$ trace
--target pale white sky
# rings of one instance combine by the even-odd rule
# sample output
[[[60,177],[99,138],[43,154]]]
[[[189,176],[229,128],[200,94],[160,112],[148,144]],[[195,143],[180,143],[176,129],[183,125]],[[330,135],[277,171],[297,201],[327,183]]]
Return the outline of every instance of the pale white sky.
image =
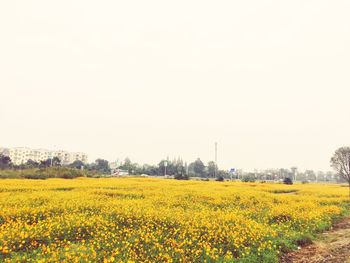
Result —
[[[214,159],[214,141],[219,142],[219,165],[223,168],[261,169],[297,166],[301,169],[329,169],[329,159],[337,147],[350,144],[350,0],[243,1],[161,0],[138,1],[36,0],[0,1],[0,99],[1,107],[0,146],[27,146],[37,148],[62,149],[88,152],[91,161],[100,156],[111,161],[129,156],[133,161],[155,163],[167,156],[181,156],[189,162],[200,156],[204,162]]]

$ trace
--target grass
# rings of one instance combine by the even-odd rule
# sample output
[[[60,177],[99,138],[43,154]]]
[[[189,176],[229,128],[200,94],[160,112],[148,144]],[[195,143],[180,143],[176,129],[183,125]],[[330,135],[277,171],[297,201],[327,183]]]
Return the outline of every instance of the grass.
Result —
[[[8,169],[10,170],[0,170],[0,179],[37,179],[44,180],[50,178],[58,178],[71,179],[81,177],[99,177],[102,176],[94,172],[83,170],[76,169],[65,167],[50,167],[48,168],[38,168],[18,170]]]

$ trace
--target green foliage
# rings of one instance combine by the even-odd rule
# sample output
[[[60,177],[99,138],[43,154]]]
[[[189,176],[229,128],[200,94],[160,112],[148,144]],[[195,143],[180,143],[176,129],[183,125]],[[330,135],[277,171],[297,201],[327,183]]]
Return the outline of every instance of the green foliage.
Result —
[[[174,179],[181,180],[189,180],[189,177],[187,175],[177,174],[174,176]]]
[[[186,171],[186,163],[185,165],[181,158],[177,158],[179,159],[167,160],[162,160],[159,164],[159,169],[160,175],[164,175],[165,174],[165,170],[166,168],[166,174],[169,175],[180,178],[184,176],[187,176]],[[165,167],[165,163],[167,163],[167,166]]]
[[[206,167],[200,159],[201,158],[197,158],[194,162],[190,163],[188,168],[190,177],[191,176],[200,177],[207,177]]]
[[[51,166],[51,160],[49,157],[48,159],[40,161],[39,167],[42,168],[46,168]]]
[[[49,178],[50,175],[49,175],[48,171],[44,171],[47,169],[34,169],[30,170],[22,170],[22,174],[23,178],[28,179],[45,179]]]
[[[30,159],[25,163],[23,168],[28,168],[26,169],[35,168],[39,167],[39,163]]]
[[[224,181],[224,177],[223,176],[219,176],[216,178],[216,182],[217,181],[223,182]]]
[[[82,161],[78,160],[77,160],[72,163],[68,165],[68,167],[78,169],[82,169],[85,165]]]
[[[154,165],[151,165],[145,164],[141,166],[139,165],[136,167],[135,174],[139,174],[139,175],[143,174],[150,175],[154,175],[156,176],[160,174],[160,170],[158,166]]]
[[[37,168],[17,170],[0,170],[0,179],[6,179],[4,178],[13,179],[19,178],[30,179],[37,179],[58,178],[71,179],[79,177],[94,177],[96,178],[102,176],[91,171],[75,169],[66,167],[50,167],[48,168]]]
[[[215,162],[211,161],[209,163],[208,161],[207,168],[207,174],[208,176],[213,178],[214,177],[215,177],[217,170],[217,164],[216,166]]]
[[[288,185],[292,185],[293,183],[292,179],[288,177],[286,177],[285,179],[284,177],[283,183]]]
[[[123,170],[127,170],[130,175],[135,173],[135,172],[137,169],[137,164],[132,163],[130,159],[128,157],[126,158],[125,158],[124,162],[119,168]]]
[[[94,164],[93,164],[88,168],[92,171],[95,171],[99,173],[106,174],[110,174],[111,170],[109,166],[109,162],[107,160],[101,159],[97,159]]]
[[[12,163],[10,157],[6,155],[0,154],[0,169],[7,169],[11,167]]]
[[[241,180],[243,182],[255,182],[256,180],[255,175],[253,174],[248,174],[244,176]]]
[[[24,178],[18,170],[7,169],[5,170],[0,170],[0,179],[11,179]]]

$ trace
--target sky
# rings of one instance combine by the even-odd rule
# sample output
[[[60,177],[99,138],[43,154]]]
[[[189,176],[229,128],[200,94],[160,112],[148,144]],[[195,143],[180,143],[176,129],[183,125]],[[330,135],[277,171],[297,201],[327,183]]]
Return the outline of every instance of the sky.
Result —
[[[264,1],[259,0],[233,1],[180,0],[176,1],[156,0],[104,1],[74,0],[49,1],[45,0],[13,0],[0,2],[0,146],[57,149],[86,152],[91,162],[100,157],[112,161],[129,157],[135,162],[156,164],[163,158],[181,157],[189,163],[199,156],[205,163],[214,159],[214,143],[218,142],[218,166],[223,169],[234,168],[248,170],[297,166],[301,169],[330,170],[329,159],[339,146],[350,145],[350,1],[346,0],[286,0]]]

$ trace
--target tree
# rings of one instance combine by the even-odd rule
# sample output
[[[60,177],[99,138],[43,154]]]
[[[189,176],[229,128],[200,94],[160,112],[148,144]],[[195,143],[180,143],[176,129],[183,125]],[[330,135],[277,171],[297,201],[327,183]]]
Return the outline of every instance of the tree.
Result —
[[[189,167],[192,171],[193,169],[193,173],[197,176],[201,177],[205,177],[206,175],[205,170],[205,166],[202,161],[201,161],[199,157],[195,162],[191,163]]]
[[[140,175],[141,174],[153,175],[155,176],[159,175],[159,170],[158,166],[152,165],[144,164],[141,169]]]
[[[229,172],[228,172],[224,170],[217,170],[217,178],[221,177],[225,179],[225,178],[229,178],[230,176]]]
[[[208,162],[207,166],[207,170],[208,176],[213,178],[213,176],[214,178],[217,172],[217,167],[215,163],[216,162],[211,161],[209,162]]]
[[[44,168],[52,166],[51,165],[51,159],[49,158],[45,160],[41,160],[39,166],[40,168]]]
[[[177,160],[173,162],[174,170],[174,174],[181,177],[187,176],[186,172],[186,168],[185,167],[182,159],[180,158],[177,159]]]
[[[189,178],[187,174],[186,168],[184,164],[182,159],[180,158],[178,158],[175,162],[175,159],[173,163],[174,169],[174,177],[175,179],[184,180],[188,180]]]
[[[69,167],[78,169],[82,169],[83,166],[84,168],[84,163],[80,160],[75,160],[74,162],[69,165]]]
[[[312,170],[306,170],[305,173],[306,179],[310,181],[316,181],[316,173]]]
[[[320,171],[318,171],[317,174],[316,178],[318,182],[319,181],[325,181],[326,177],[326,174],[324,172]]]
[[[249,174],[244,175],[241,180],[243,182],[255,182],[256,178],[254,173],[247,173]]]
[[[126,158],[125,158],[124,162],[119,168],[123,170],[127,170],[129,174],[129,175],[134,174],[137,168],[137,164],[132,163],[130,159],[128,157]]]
[[[27,161],[24,166],[26,168],[34,168],[39,167],[39,163],[35,161],[34,161],[31,159],[27,160]]]
[[[95,162],[95,166],[93,167],[97,170],[95,171],[99,171],[99,172],[107,174],[110,173],[111,169],[110,171],[109,162],[107,160],[101,159],[97,159]]]
[[[61,162],[60,157],[59,159],[56,155],[55,157],[53,157],[51,162],[52,166],[59,167],[57,166],[61,166]]]
[[[41,160],[39,164],[40,169],[41,168],[45,168],[53,166],[53,167],[57,167],[61,166],[61,161],[59,157],[55,156],[56,157],[45,159],[47,160]]]
[[[338,149],[337,149],[331,159],[331,165],[335,170],[339,176],[347,182],[349,186],[349,198],[350,196],[350,147],[342,147]]]
[[[174,170],[171,162],[167,160],[161,160],[159,164],[158,163],[159,170],[161,173],[161,175],[173,175],[173,170]]]
[[[11,166],[12,162],[10,157],[6,155],[0,154],[0,169],[7,169]]]

